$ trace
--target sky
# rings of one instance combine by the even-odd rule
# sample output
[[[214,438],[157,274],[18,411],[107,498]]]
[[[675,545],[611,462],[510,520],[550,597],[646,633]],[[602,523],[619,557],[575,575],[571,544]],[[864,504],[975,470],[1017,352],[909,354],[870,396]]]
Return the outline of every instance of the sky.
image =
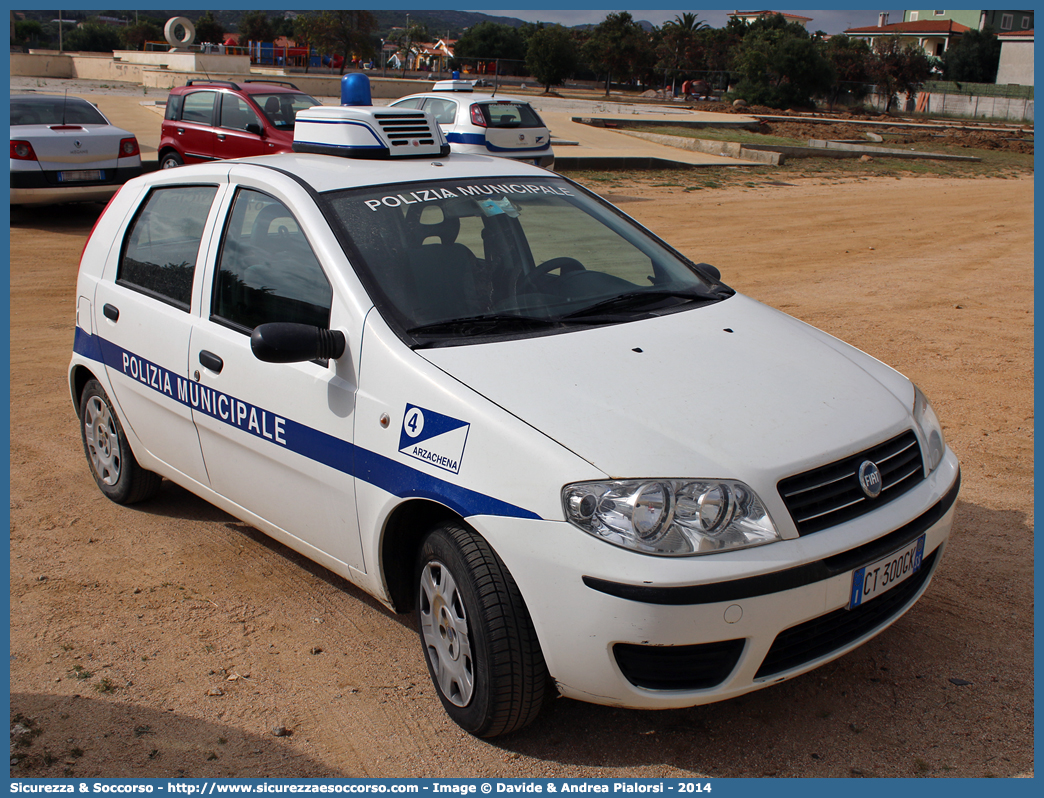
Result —
[[[728,15],[738,8],[742,10],[761,10],[770,9],[812,18],[806,27],[811,32],[821,30],[829,34],[841,33],[847,28],[877,25],[879,12],[886,11],[889,15],[889,23],[902,22],[903,10],[843,8],[839,9],[797,10],[761,5],[731,7],[726,10],[693,9],[689,7],[666,10],[628,9],[636,21],[646,20],[658,26],[687,11],[695,13],[700,20],[716,28],[727,25]],[[565,10],[529,9],[523,10],[506,10],[483,8],[468,8],[495,16],[515,17],[525,21],[557,23],[569,26],[587,23],[597,24],[603,20],[609,11],[589,9]]]

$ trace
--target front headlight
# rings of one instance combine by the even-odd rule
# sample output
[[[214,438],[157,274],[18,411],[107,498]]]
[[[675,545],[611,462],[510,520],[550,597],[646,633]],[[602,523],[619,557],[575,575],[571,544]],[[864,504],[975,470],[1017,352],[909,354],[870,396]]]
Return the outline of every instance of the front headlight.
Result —
[[[945,443],[941,425],[930,403],[918,387],[914,385],[915,395],[913,411],[913,419],[921,434],[921,438],[925,443],[925,450],[923,456],[926,474],[930,474],[938,466],[942,459],[945,451]]]
[[[562,493],[566,518],[585,532],[614,544],[645,553],[666,556],[686,556],[761,545],[779,540],[779,535],[763,505],[752,489],[735,480],[650,479],[646,480],[620,480],[578,483],[565,486]]]

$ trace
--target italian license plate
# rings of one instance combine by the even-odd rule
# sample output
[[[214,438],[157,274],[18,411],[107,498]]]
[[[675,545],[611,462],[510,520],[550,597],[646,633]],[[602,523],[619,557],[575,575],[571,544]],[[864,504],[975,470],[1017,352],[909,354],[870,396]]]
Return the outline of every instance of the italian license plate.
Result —
[[[848,609],[853,609],[907,579],[919,570],[924,555],[925,536],[921,535],[918,539],[899,551],[855,571],[853,575]]]
[[[62,171],[58,173],[59,182],[96,181],[104,179],[104,170],[79,170],[77,171]]]

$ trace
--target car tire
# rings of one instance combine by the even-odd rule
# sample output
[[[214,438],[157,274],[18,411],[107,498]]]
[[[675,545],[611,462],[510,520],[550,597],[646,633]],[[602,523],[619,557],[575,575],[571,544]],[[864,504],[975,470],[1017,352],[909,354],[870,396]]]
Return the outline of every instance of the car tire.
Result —
[[[183,159],[174,151],[169,151],[162,156],[160,160],[160,169],[166,169],[175,168],[184,165]]]
[[[542,709],[550,681],[534,628],[518,587],[502,561],[479,535],[459,523],[445,523],[430,531],[418,553],[416,573],[418,627],[428,671],[445,710],[454,721],[466,731],[478,737],[492,737],[514,732],[532,722]]]
[[[100,490],[111,500],[119,504],[130,504],[150,498],[158,492],[162,478],[156,473],[143,469],[138,463],[131,450],[120,422],[103,387],[97,380],[90,380],[85,387],[80,400],[79,413],[83,446],[91,472]]]

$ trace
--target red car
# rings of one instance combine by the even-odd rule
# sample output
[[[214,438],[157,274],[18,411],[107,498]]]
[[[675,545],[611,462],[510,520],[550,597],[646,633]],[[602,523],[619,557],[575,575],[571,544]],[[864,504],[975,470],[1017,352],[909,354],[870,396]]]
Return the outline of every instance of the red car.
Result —
[[[295,116],[300,110],[321,104],[316,99],[302,92],[290,83],[275,81],[248,80],[238,83],[229,81],[189,80],[185,86],[173,88],[168,96],[159,149],[160,168],[165,169],[188,163],[253,156],[292,151]]]

